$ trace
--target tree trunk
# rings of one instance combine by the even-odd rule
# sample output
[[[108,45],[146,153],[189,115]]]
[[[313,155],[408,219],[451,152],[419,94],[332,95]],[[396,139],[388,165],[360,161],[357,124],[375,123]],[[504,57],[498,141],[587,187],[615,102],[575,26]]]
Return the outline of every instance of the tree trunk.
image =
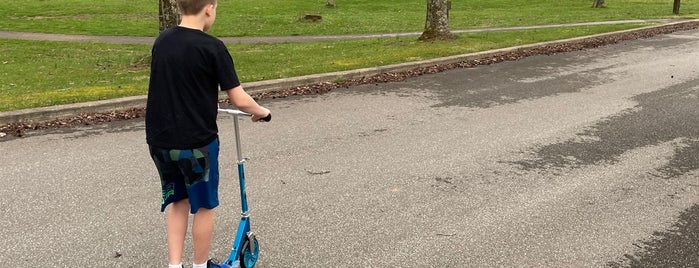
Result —
[[[327,0],[327,2],[326,6],[329,7],[335,7],[335,0]]]
[[[180,21],[180,12],[176,2],[176,0],[159,0],[160,3],[159,8],[159,30],[161,31],[178,25]]]
[[[673,8],[673,12],[675,15],[679,15],[680,6],[680,2],[682,1],[679,0],[674,0]]]
[[[606,6],[605,0],[594,0],[593,5],[592,7],[594,8],[598,8],[605,7],[605,4]]]
[[[442,40],[453,39],[454,37],[449,29],[449,11],[451,7],[451,0],[427,0],[427,11],[425,27],[424,31],[418,40]]]

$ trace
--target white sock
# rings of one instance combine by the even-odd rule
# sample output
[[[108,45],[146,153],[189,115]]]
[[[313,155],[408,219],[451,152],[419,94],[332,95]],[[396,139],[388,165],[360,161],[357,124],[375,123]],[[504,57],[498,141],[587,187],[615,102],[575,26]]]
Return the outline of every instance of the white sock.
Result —
[[[193,264],[193,268],[207,268],[207,262],[206,262],[202,264]]]
[[[168,268],[180,268],[184,267],[182,265],[182,263],[174,265],[173,264],[169,264]]]

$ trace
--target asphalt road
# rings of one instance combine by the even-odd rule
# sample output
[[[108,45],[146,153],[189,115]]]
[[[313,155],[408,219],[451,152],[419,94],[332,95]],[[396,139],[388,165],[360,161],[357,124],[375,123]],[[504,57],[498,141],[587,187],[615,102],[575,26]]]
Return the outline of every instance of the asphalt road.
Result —
[[[322,95],[263,101],[274,113],[274,121],[266,124],[242,123],[244,151],[252,160],[246,165],[253,227],[262,243],[261,259],[257,267],[699,267],[699,49],[699,31],[688,31],[573,53],[530,57],[522,60],[422,76],[402,82],[354,87]],[[143,120],[134,120],[68,130],[59,130],[0,140],[0,242],[0,264],[24,267],[164,267],[166,263],[164,217],[159,211],[159,182],[145,144]],[[233,162],[234,149],[230,117],[221,116],[222,164],[222,203],[218,211],[214,257],[225,259],[239,218],[239,204]]]

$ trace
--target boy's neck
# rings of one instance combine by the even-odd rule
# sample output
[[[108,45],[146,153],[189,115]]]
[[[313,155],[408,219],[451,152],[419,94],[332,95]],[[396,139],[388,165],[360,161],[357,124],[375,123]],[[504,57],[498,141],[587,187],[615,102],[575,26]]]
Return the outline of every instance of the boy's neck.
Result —
[[[203,20],[197,16],[189,16],[186,15],[182,16],[181,21],[179,25],[181,27],[204,31],[204,28],[205,24]]]

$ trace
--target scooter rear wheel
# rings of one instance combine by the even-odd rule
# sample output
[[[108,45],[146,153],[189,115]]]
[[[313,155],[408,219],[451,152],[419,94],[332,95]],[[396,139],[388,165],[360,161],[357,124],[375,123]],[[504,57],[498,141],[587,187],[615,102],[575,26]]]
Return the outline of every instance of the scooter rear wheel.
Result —
[[[259,243],[255,237],[251,239],[246,239],[241,249],[240,257],[241,263],[241,267],[246,268],[253,268],[257,261],[259,256]]]

